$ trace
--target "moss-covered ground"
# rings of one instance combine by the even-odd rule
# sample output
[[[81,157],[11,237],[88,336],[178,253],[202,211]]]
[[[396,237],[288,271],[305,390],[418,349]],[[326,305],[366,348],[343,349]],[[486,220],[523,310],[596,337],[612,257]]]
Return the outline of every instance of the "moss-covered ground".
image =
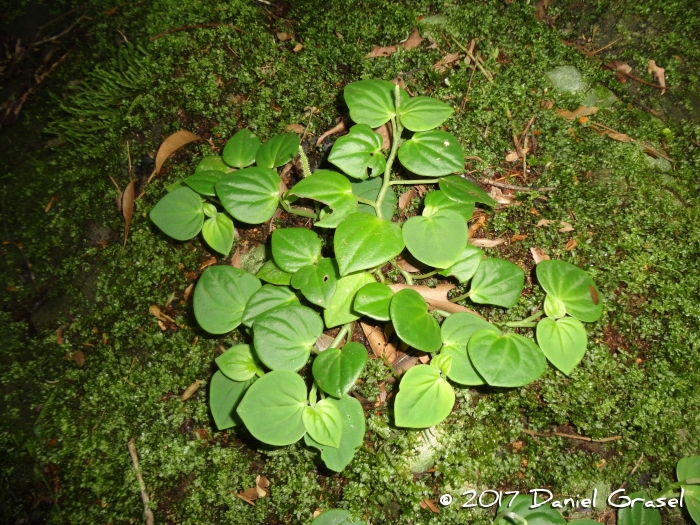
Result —
[[[534,3],[523,1],[350,1],[151,0],[138,3],[94,0],[90,2],[1,2],[7,42],[40,14],[47,21],[77,5],[79,9],[52,26],[57,31],[85,11],[86,19],[60,41],[59,51],[73,50],[26,104],[17,122],[0,131],[2,221],[0,386],[3,406],[0,433],[0,520],[4,523],[140,523],[144,511],[126,442],[134,438],[157,523],[310,523],[314,510],[340,506],[374,523],[489,524],[494,509],[460,509],[463,490],[548,488],[561,497],[619,488],[657,490],[675,480],[674,467],[680,457],[700,453],[700,183],[700,10],[694,0],[552,2],[543,20],[536,20]],[[510,242],[490,251],[532,270],[531,246],[589,270],[602,292],[604,316],[589,328],[589,347],[581,365],[568,378],[550,368],[539,381],[517,390],[457,388],[458,404],[440,428],[433,469],[415,476],[408,467],[423,439],[422,433],[393,429],[390,403],[367,410],[367,441],[342,475],[325,471],[302,443],[275,451],[261,446],[240,428],[217,433],[207,407],[207,386],[216,356],[234,337],[214,338],[199,330],[184,293],[211,254],[198,242],[171,242],[150,223],[146,214],[172,182],[190,173],[202,155],[212,153],[209,143],[186,146],[167,162],[162,175],[146,186],[155,149],[175,129],[194,130],[220,147],[234,131],[247,126],[263,139],[299,123],[317,137],[344,113],[342,86],[363,77],[391,79],[400,75],[413,93],[438,97],[459,108],[446,126],[461,139],[474,178],[522,175],[503,180],[518,185],[554,186],[556,191],[517,193],[518,204],[489,214],[480,235],[506,237]],[[615,141],[583,124],[562,119],[554,109],[576,110],[587,95],[556,91],[543,73],[565,64],[576,67],[590,86],[607,86],[620,100],[588,118],[662,151],[673,163],[651,159],[638,144]],[[122,249],[123,221],[110,175],[123,187],[128,182],[127,140],[141,191],[126,248]],[[655,82],[646,71],[649,58],[666,70],[667,93],[628,78],[623,82],[601,64],[614,60],[628,62],[637,77]],[[452,37],[465,46],[473,39],[494,84],[461,59],[441,73],[432,66],[447,54],[459,51]],[[528,171],[503,159],[532,116],[536,149],[527,154]],[[379,58],[363,59],[374,45],[393,45],[407,38],[415,26],[434,42]],[[372,360],[358,388],[362,396],[374,400],[390,374],[380,360]],[[270,479],[270,497],[248,504],[233,494],[253,486],[258,473]],[[525,318],[543,295],[534,286],[507,317]],[[528,435],[522,429],[601,438],[622,436],[604,443]],[[456,501],[436,514],[420,504],[446,492]],[[164,307],[177,322],[161,329],[149,306]],[[690,518],[677,509],[663,512],[664,523],[687,524]],[[555,225],[536,227],[540,219],[570,222],[574,231],[560,233]],[[205,383],[184,403],[179,396],[197,379]],[[586,515],[614,524],[614,513],[600,509]],[[3,100],[22,84],[4,84]],[[277,32],[295,33],[295,40],[279,41]],[[150,38],[170,29],[215,24],[194,28]],[[619,42],[595,54],[585,54],[620,38]]]

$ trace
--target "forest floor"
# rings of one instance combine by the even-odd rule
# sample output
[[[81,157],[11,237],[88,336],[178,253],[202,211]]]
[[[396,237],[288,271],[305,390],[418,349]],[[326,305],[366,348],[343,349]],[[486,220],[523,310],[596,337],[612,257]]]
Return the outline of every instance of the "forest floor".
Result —
[[[1,229],[0,348],[0,520],[4,523],[142,523],[143,505],[127,443],[133,438],[156,523],[309,523],[315,510],[341,506],[375,524],[491,524],[494,508],[461,509],[463,491],[549,489],[559,497],[604,495],[618,488],[655,492],[674,481],[677,460],[700,451],[700,10],[695,0],[617,2],[560,0],[409,1],[153,0],[137,3],[110,0],[38,2],[2,0],[0,10],[6,52],[0,70]],[[588,326],[589,347],[581,365],[568,378],[551,367],[539,381],[520,389],[458,388],[455,410],[433,435],[394,428],[390,398],[392,373],[379,358],[370,361],[356,391],[369,401],[365,443],[342,474],[328,472],[302,442],[280,449],[265,448],[242,429],[216,431],[206,400],[215,357],[235,339],[205,334],[195,322],[187,289],[216,255],[198,240],[182,243],[169,240],[148,220],[148,213],[170,184],[190,174],[202,156],[219,149],[236,130],[247,127],[264,139],[297,124],[315,166],[322,163],[336,134],[316,147],[316,139],[346,114],[342,86],[361,78],[400,79],[412,94],[435,96],[456,108],[445,126],[463,143],[469,176],[519,186],[555,187],[549,192],[503,190],[502,205],[484,215],[476,236],[507,241],[486,251],[533,270],[532,247],[587,269],[602,292],[603,318]],[[188,129],[208,140],[181,148],[149,184],[155,152],[170,132]],[[129,161],[133,162],[138,196],[127,242],[123,248],[124,222],[111,176],[122,189],[129,182]],[[258,474],[270,479],[269,496],[249,503],[236,495],[255,485]],[[245,255],[266,241],[265,229],[242,228],[240,244]],[[616,514],[604,505],[591,511],[569,509],[565,514],[616,524]],[[366,58],[375,46],[395,46],[416,30],[424,40],[410,51],[400,47]],[[524,318],[542,296],[532,293],[507,314]],[[683,510],[663,509],[664,524],[691,524]],[[420,210],[420,195],[402,199],[405,216]],[[175,323],[162,323],[148,311],[157,304]],[[529,149],[525,159],[512,155],[522,134]],[[471,42],[484,70],[464,58]],[[184,403],[180,395],[198,379],[202,386]],[[456,497],[451,507],[433,503],[446,492]],[[569,114],[581,106],[597,106],[596,114]],[[663,77],[649,72],[649,60],[664,69]],[[594,441],[555,436],[552,432],[590,438]]]

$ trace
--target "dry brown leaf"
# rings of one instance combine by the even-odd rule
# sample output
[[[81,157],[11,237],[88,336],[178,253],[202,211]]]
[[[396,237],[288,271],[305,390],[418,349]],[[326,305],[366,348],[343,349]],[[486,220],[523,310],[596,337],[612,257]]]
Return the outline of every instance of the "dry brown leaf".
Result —
[[[529,236],[522,234],[516,234],[518,235],[513,235],[511,238],[511,243],[521,241],[527,238]]]
[[[255,489],[258,497],[261,498],[265,497],[269,495],[269,490],[266,489],[270,486],[270,481],[266,477],[262,475],[258,475],[256,478],[256,484]]]
[[[155,163],[155,174],[159,173],[166,159],[179,148],[193,141],[203,140],[202,138],[186,130],[180,130],[170,135],[161,145],[157,153]]]
[[[346,130],[345,120],[343,119],[331,129],[323,133],[318,139],[316,143],[317,146],[321,145],[322,142],[329,136]]]
[[[538,0],[535,7],[535,15],[537,20],[541,21],[545,19],[547,15],[548,8],[551,0]]]
[[[185,401],[191,397],[199,388],[201,385],[203,381],[201,380],[197,380],[189,386],[184,392],[181,397],[181,401]]]
[[[520,158],[517,152],[511,152],[506,155],[505,160],[507,162],[514,162],[518,160]]]
[[[410,272],[421,272],[428,267],[422,263],[409,255],[401,255],[397,258],[396,262],[399,268],[405,271]]]
[[[405,289],[411,289],[419,293],[425,300],[428,305],[429,309],[437,309],[452,313],[463,312],[472,313],[479,316],[478,313],[465,307],[449,301],[447,297],[448,292],[456,287],[451,284],[441,284],[434,288],[423,285],[392,284],[388,286],[395,292]]]
[[[577,241],[574,239],[570,239],[566,244],[565,248],[567,252],[568,251],[573,250],[577,245]]]
[[[294,38],[294,34],[293,33],[281,32],[277,32],[276,35],[279,40],[283,42]]]
[[[322,510],[317,508],[314,512],[313,514],[313,518],[315,518],[323,512]],[[336,32],[336,35],[338,35],[340,34]],[[342,38],[342,34],[340,37]]]
[[[420,35],[418,29],[415,27],[412,33],[406,41],[401,44],[406,50],[412,49],[418,46],[422,43],[423,39]]]
[[[255,501],[257,498],[257,492],[253,486],[245,491],[240,493],[232,493],[237,497],[243,501],[251,505],[251,506],[255,506]]]
[[[82,367],[84,365],[85,361],[85,356],[83,352],[81,351],[76,351],[72,356],[72,360],[76,363],[78,367]]]
[[[506,242],[506,240],[501,238],[496,239],[469,239],[469,243],[474,246],[479,247],[492,248],[500,245]]]
[[[126,244],[129,232],[134,209],[135,187],[135,181],[131,180],[123,192],[121,200],[121,208],[125,221],[124,248]]]
[[[438,508],[435,504],[435,500],[431,500],[425,499],[421,501],[420,506],[424,509],[428,509],[432,512],[436,514],[439,514],[439,510]]]
[[[402,47],[407,50],[412,49],[419,45],[423,40],[417,29],[414,29],[412,33],[407,40],[400,44],[396,45],[382,47],[375,45],[372,50],[363,58],[373,58],[390,56],[392,54]]]
[[[315,343],[315,346],[318,351],[321,352],[329,348],[334,339],[334,338],[326,334],[322,334]]]
[[[202,271],[208,267],[213,265],[217,263],[217,261],[216,257],[213,257],[203,262],[199,270]]]
[[[426,354],[418,356],[418,360],[423,364],[427,364],[430,362],[431,358],[429,354]]]
[[[620,72],[624,74],[630,74],[632,71],[632,67],[625,63],[620,61],[612,61],[604,65],[614,71]]]
[[[560,233],[564,233],[572,231],[574,231],[574,227],[569,223],[567,222],[561,221],[561,224],[564,226],[558,230]]]
[[[544,250],[538,247],[531,247],[530,250],[531,253],[535,264],[539,264],[542,260],[550,260],[550,259],[549,255],[544,252]]]
[[[406,353],[399,351],[397,353],[397,357],[392,364],[395,372],[400,375],[404,373],[411,368],[419,363],[419,359],[416,357]]]
[[[423,197],[427,191],[427,186],[422,184],[414,186],[414,188],[420,197]]]
[[[187,301],[189,298],[191,294],[194,289],[194,283],[191,283],[185,290],[183,296],[184,301]]]
[[[304,47],[303,44],[299,43],[298,44],[297,43],[293,49],[293,52],[300,52],[303,48]]]
[[[515,195],[511,195],[503,193],[501,189],[493,185],[491,189],[488,194],[499,204],[503,206],[509,206],[517,203]]]
[[[661,68],[656,65],[655,60],[649,60],[648,68],[648,72],[653,74],[654,77],[662,88],[661,95],[665,93],[666,88],[665,77],[665,69]]]
[[[380,127],[373,130],[378,133],[382,136],[382,149],[387,150],[391,147],[391,140],[392,130],[390,126],[390,122],[387,123]]]
[[[299,124],[290,124],[286,126],[285,130],[290,131],[301,134],[303,134],[305,127]]]
[[[597,113],[598,108],[594,106],[581,106],[572,112],[564,109],[557,109],[556,112],[558,115],[567,120],[572,121],[580,117],[586,117]]]
[[[631,142],[632,138],[628,135],[623,133],[613,132],[608,132],[607,134],[611,139],[622,142]]]
[[[396,360],[397,355],[397,351],[394,345],[387,342],[387,338],[381,329],[361,322],[361,327],[366,337],[375,356],[381,359],[382,355],[386,356],[388,362],[391,363]]]
[[[154,316],[158,319],[162,321],[168,321],[174,323],[176,322],[171,318],[162,312],[160,308],[156,305],[151,305],[149,308],[149,313]]]
[[[549,226],[553,221],[545,219],[540,219],[536,225],[536,227]]]
[[[401,211],[404,211],[406,207],[410,202],[413,197],[415,197],[416,193],[414,189],[410,189],[401,195],[398,200],[398,204]]]
[[[451,64],[459,59],[459,53],[448,53],[447,55],[437,62],[432,66],[436,71],[441,72],[445,72],[450,64]]]
[[[241,258],[240,243],[236,243],[236,249],[233,255],[230,263],[233,267],[241,269]]]
[[[52,207],[53,203],[57,201],[58,199],[58,197],[54,196],[53,195],[45,208],[45,213],[48,213]]]
[[[468,231],[468,238],[471,239],[478,229],[482,227],[485,224],[486,220],[486,215],[480,215],[477,220],[476,222],[469,226]]]
[[[64,339],[62,335],[63,331],[63,326],[62,326],[58,328],[56,332],[56,342],[59,346],[60,345],[64,344]]]

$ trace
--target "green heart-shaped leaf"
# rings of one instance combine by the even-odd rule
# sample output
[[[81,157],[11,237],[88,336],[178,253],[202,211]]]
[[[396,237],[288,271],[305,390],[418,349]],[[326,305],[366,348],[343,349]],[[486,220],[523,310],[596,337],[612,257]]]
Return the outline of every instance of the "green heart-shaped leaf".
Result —
[[[459,176],[452,176],[441,179],[439,183],[440,189],[449,198],[455,201],[463,203],[473,203],[477,202],[485,204],[492,207],[496,205],[496,201],[492,198],[481,188],[478,185]]]
[[[150,213],[151,220],[167,235],[174,239],[182,241],[192,239],[201,231],[204,219],[203,204],[201,197],[189,188],[182,187],[172,191],[159,200]]]
[[[465,312],[458,312],[450,316],[443,321],[441,328],[442,349],[439,354],[452,356],[452,364],[448,378],[457,383],[472,386],[483,385],[484,381],[472,364],[467,351],[468,342],[475,333],[481,330],[488,329],[501,336],[501,331],[496,327],[477,315]]]
[[[253,378],[257,375],[262,375],[262,372],[252,352],[251,346],[246,344],[241,344],[231,348],[215,359],[216,363],[223,374],[233,381],[247,381]]]
[[[439,369],[428,365],[417,365],[408,370],[403,377],[400,384],[400,389],[395,401],[395,423],[397,427],[420,428],[431,427],[443,421],[450,413],[454,405],[455,399],[454,391],[447,381],[442,377]]]
[[[267,141],[257,150],[255,159],[257,166],[268,168],[276,168],[285,164],[291,160],[297,154],[300,143],[298,135],[294,133],[285,133],[274,136]]]
[[[336,227],[347,216],[357,211],[357,201],[352,192],[352,188],[348,179],[341,174],[327,170],[317,170],[314,174],[303,179],[290,190],[288,194],[303,198],[307,198],[319,201],[327,205],[333,210],[333,214],[327,214],[320,220],[315,223],[316,226],[325,227]]]
[[[582,359],[587,347],[587,335],[584,326],[578,319],[567,317],[555,321],[548,317],[541,320],[536,326],[537,341],[541,350],[551,363],[565,374],[569,375]]]
[[[367,284],[375,282],[374,278],[370,274],[365,272],[348,275],[339,279],[336,286],[336,290],[328,306],[324,312],[324,318],[327,329],[337,326],[349,323],[358,319],[362,315],[353,309],[353,304],[356,293]]]
[[[361,314],[366,315],[374,319],[384,321],[390,321],[390,304],[393,297],[394,293],[389,287],[384,284],[378,283],[371,283],[362,287],[357,293],[354,300],[354,309]]]
[[[221,430],[235,426],[237,423],[234,413],[239,402],[248,388],[254,383],[255,379],[251,379],[243,382],[238,381],[234,381],[226,377],[220,370],[214,373],[210,382],[209,397],[209,406],[217,428]]]
[[[399,254],[405,248],[400,226],[395,223],[359,212],[348,216],[339,224],[334,237],[334,248],[341,276],[360,270],[374,268],[388,261]]]
[[[307,393],[306,386],[303,379],[297,373],[286,370],[278,370],[267,373],[253,384],[246,393],[237,409],[237,413],[243,421],[246,427],[255,438],[265,443],[278,446],[289,445],[299,440],[306,432],[302,419],[304,410],[308,406],[306,397]]]
[[[249,166],[255,162],[257,150],[262,146],[260,141],[250,130],[242,129],[227,141],[222,153],[223,161],[228,165],[237,168],[242,168]]]
[[[566,306],[564,302],[557,298],[551,295],[546,295],[544,302],[544,308],[545,314],[549,317],[553,319],[558,319],[564,317],[566,314]]]
[[[300,369],[307,363],[312,348],[323,331],[323,323],[319,315],[313,309],[300,305],[291,305],[277,308],[268,311],[259,316],[255,321],[254,328],[254,345],[258,356],[262,363],[272,370],[287,370],[296,371]]]
[[[245,326],[252,327],[257,318],[266,312],[281,307],[299,304],[299,298],[288,288],[275,286],[268,284],[263,286],[254,293],[247,302],[241,321]]]
[[[519,300],[524,283],[524,271],[519,267],[511,262],[495,258],[481,260],[471,282],[470,299],[476,303],[489,304],[510,308],[514,306]]]
[[[355,123],[368,125],[373,129],[381,126],[391,119],[396,113],[394,98],[395,84],[381,80],[362,80],[346,85],[344,91],[344,98],[350,112],[350,116]],[[407,103],[409,99],[408,93],[401,89],[401,104]]]
[[[682,487],[684,491],[684,506],[696,524],[700,523],[700,485],[695,484],[693,485],[686,485]]]
[[[457,262],[467,246],[468,228],[462,216],[452,210],[438,210],[431,217],[415,216],[406,221],[403,227],[403,239],[409,251],[416,259],[425,264],[439,268],[447,268]]]
[[[217,171],[221,172],[226,173],[230,170],[229,166],[225,164],[221,156],[217,155],[211,155],[203,158],[198,164],[195,169],[195,173],[209,171]]]
[[[689,456],[682,458],[678,461],[676,470],[678,481],[682,483],[688,480],[700,479],[700,455],[695,455],[693,456]]]
[[[400,107],[399,114],[402,125],[409,130],[417,132],[426,131],[441,125],[454,111],[452,108],[443,102],[429,97],[419,96],[413,98],[404,105]]]
[[[312,521],[311,525],[366,525],[366,521],[359,522],[355,522],[348,511],[341,509],[329,509],[321,513]]]
[[[468,345],[468,352],[472,363],[479,374],[489,385],[504,387],[517,387],[525,385],[539,378],[546,368],[546,360],[544,354],[533,341],[517,334],[504,334],[499,336],[489,329],[477,331],[470,339]]]
[[[337,448],[325,446],[315,441],[307,433],[304,438],[307,445],[312,446],[321,450],[321,458],[329,469],[340,473],[348,465],[354,456],[357,447],[362,446],[365,430],[365,422],[362,406],[355,397],[344,396],[339,399],[328,398],[328,401],[338,408],[343,423],[340,443]]]
[[[427,304],[421,295],[413,289],[402,289],[393,296],[390,305],[390,314],[393,326],[399,338],[414,348],[427,352],[437,351],[441,345],[440,327],[435,319],[428,313]]]
[[[253,275],[231,266],[213,266],[206,268],[195,287],[193,302],[195,316],[200,326],[206,331],[213,334],[221,334],[229,332],[239,325],[248,299],[261,287],[260,281]]]
[[[224,213],[218,213],[212,217],[206,220],[203,225],[202,230],[203,238],[211,248],[220,253],[226,255],[230,252],[234,238],[234,225],[232,220]]]
[[[659,510],[655,508],[645,508],[644,503],[637,501],[634,505],[618,509],[617,520],[617,525],[662,525],[661,516]],[[647,501],[654,501],[647,492],[642,490],[626,496],[632,500],[636,498],[641,498]]]
[[[425,196],[423,215],[428,217],[433,215],[436,211],[445,209],[457,212],[466,220],[469,220],[473,214],[475,206],[474,202],[465,203],[456,201],[449,198],[441,190],[437,190],[431,192]]]
[[[548,294],[564,303],[568,314],[584,322],[593,322],[599,319],[602,313],[602,305],[599,292],[591,277],[583,270],[569,263],[559,260],[545,260],[536,265],[537,278],[541,286]]]
[[[236,219],[249,224],[260,224],[269,220],[277,208],[279,201],[279,177],[276,172],[268,168],[252,167],[233,172],[223,176],[215,186],[216,193],[227,212]]]
[[[271,284],[288,286],[291,282],[292,274],[284,271],[276,265],[274,261],[270,259],[263,265],[256,275],[260,279]]]
[[[338,448],[341,440],[343,425],[342,417],[336,405],[327,398],[318,402],[315,407],[307,406],[302,415],[302,420],[305,428],[310,437],[322,445]]]
[[[291,284],[294,288],[299,289],[306,299],[312,304],[326,308],[335,292],[337,283],[339,278],[337,266],[334,259],[324,258],[317,263],[300,268],[292,277]]]
[[[215,196],[215,185],[221,178],[225,174],[222,171],[211,170],[207,171],[196,171],[195,174],[184,179],[184,183],[199,194],[212,197]]]
[[[373,201],[376,201],[383,182],[381,177],[365,180],[355,181],[351,181],[353,194],[358,197]],[[394,191],[390,185],[385,195],[381,205],[382,215],[386,220],[390,220],[393,216],[398,200]],[[368,204],[358,203],[358,211],[364,213],[376,216],[376,210]]]
[[[282,270],[293,274],[303,267],[313,264],[320,260],[321,248],[321,242],[317,235],[312,231],[304,228],[285,228],[274,230],[271,237],[272,254],[275,262]]]
[[[352,388],[362,372],[368,359],[367,350],[361,343],[351,342],[341,348],[329,348],[322,352],[315,360],[312,368],[314,377],[321,388],[327,393],[338,398],[342,397]]]
[[[464,170],[464,155],[459,141],[452,135],[445,131],[431,131],[415,133],[412,138],[403,143],[398,150],[398,156],[401,163],[406,169],[418,175],[434,177],[447,175]]]
[[[534,508],[530,508],[533,504],[533,496],[521,494],[515,497],[512,502],[510,497],[505,497],[502,504],[497,508],[499,513],[506,511],[514,513],[526,520],[528,525],[567,525],[566,521],[558,511],[547,504]],[[503,518],[499,520],[498,525],[518,525],[517,521]],[[543,500],[538,501],[540,504]]]
[[[458,261],[449,267],[438,272],[440,275],[447,276],[453,276],[457,279],[459,283],[465,283],[473,277],[477,270],[483,258],[483,254],[482,250],[474,246],[467,244]]]
[[[335,165],[348,175],[360,179],[367,179],[367,171],[369,167],[371,175],[375,176],[383,172],[386,166],[386,161],[382,152],[383,138],[366,124],[359,124],[350,128],[349,134],[336,140],[327,160]]]

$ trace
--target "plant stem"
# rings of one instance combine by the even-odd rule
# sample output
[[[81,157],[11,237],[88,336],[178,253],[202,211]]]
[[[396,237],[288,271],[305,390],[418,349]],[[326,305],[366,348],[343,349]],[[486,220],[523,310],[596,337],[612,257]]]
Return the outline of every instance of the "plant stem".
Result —
[[[385,279],[383,274],[381,270],[381,268],[375,268],[375,269],[371,271],[379,280],[381,283],[385,283]]]
[[[298,150],[302,167],[303,174],[305,178],[311,176],[312,174],[310,170],[310,167],[308,159],[304,151],[302,146],[300,145]]]
[[[290,207],[288,203],[287,204],[281,196],[279,199],[280,206],[285,210],[285,212],[305,217],[311,218],[315,220],[317,219],[317,215],[313,212]]]
[[[510,327],[532,327],[536,326],[537,322],[534,322],[542,316],[544,312],[539,310],[532,315],[520,321],[511,322],[505,323],[505,326]]]
[[[414,275],[411,277],[415,280],[426,279],[438,273],[440,271],[437,269],[434,270],[425,274]]]
[[[413,285],[414,283],[413,278],[410,274],[399,267],[394,258],[394,260],[390,261],[394,268],[398,270],[403,276],[405,280],[407,285]]]
[[[349,323],[344,325],[340,331],[329,346],[329,348],[337,348],[340,343],[344,340],[350,329],[353,323]]]
[[[472,292],[470,291],[466,293],[457,297],[450,299],[450,302],[454,303],[458,302],[467,298],[471,295]]]
[[[498,514],[495,518],[492,524],[497,524],[500,520],[504,518],[512,520],[519,523],[523,525],[529,525],[526,519],[522,517],[515,513],[507,511]]]
[[[374,201],[360,197],[356,196],[356,200],[360,203],[368,205],[372,207],[376,210],[377,209],[377,205]]]
[[[437,309],[435,310],[433,310],[441,316],[446,318],[452,315],[452,313],[443,310]]]
[[[439,179],[425,179],[421,180],[398,180],[390,181],[389,185],[413,185],[428,184],[439,183]]]
[[[379,219],[384,219],[382,212],[381,206],[387,192],[391,184],[391,170],[395,159],[399,144],[401,135],[403,131],[403,127],[400,123],[396,116],[391,118],[392,126],[392,147],[387,161],[383,179],[383,184],[379,192],[376,202],[375,210]],[[395,101],[396,113],[399,114],[400,102],[400,89],[397,83],[395,87]]]

